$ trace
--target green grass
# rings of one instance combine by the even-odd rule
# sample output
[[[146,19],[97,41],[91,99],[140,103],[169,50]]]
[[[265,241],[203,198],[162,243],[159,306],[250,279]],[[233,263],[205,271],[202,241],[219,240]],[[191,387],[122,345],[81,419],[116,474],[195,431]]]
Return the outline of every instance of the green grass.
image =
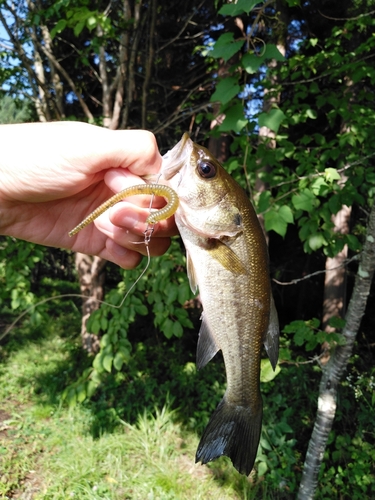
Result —
[[[136,500],[201,499],[214,498],[218,500],[264,498],[260,493],[259,486],[252,485],[250,481],[236,472],[227,459],[223,458],[208,467],[194,464],[194,460],[198,439],[196,433],[188,429],[177,409],[172,409],[168,399],[168,393],[164,394],[164,404],[139,412],[135,422],[129,423],[122,419],[104,392],[97,402],[69,408],[62,404],[60,397],[65,385],[74,379],[76,367],[88,364],[79,347],[79,339],[71,332],[79,328],[79,317],[67,316],[57,322],[52,319],[42,329],[21,328],[13,332],[6,345],[0,349],[0,473],[0,498],[55,499],[87,499]],[[108,425],[108,414],[112,416],[115,424]]]
[[[149,499],[288,500],[296,497],[304,458],[315,416],[317,391],[321,372],[317,365],[284,364],[280,373],[274,380],[261,385],[264,401],[263,430],[254,473],[249,479],[237,473],[226,456],[203,467],[194,463],[198,439],[225,390],[225,370],[220,356],[216,356],[205,369],[197,372],[195,364],[196,334],[189,331],[181,338],[168,339],[154,328],[152,317],[142,316],[129,329],[127,334],[132,347],[132,356],[120,372],[104,373],[100,387],[90,400],[70,409],[62,399],[63,392],[85,374],[93,361],[82,351],[80,337],[80,307],[69,299],[41,307],[0,342],[0,499],[38,500],[43,499],[103,499],[124,500]],[[373,356],[364,337],[348,368],[348,374],[340,388],[338,409],[320,474],[317,500],[342,498],[375,498],[374,453],[374,379]],[[9,310],[5,311],[0,321],[2,330],[13,319]],[[305,359],[306,353],[297,349],[292,354],[292,359]],[[290,347],[288,337],[283,336],[284,351]],[[59,283],[59,291],[68,291]],[[38,316],[43,320],[36,326]]]

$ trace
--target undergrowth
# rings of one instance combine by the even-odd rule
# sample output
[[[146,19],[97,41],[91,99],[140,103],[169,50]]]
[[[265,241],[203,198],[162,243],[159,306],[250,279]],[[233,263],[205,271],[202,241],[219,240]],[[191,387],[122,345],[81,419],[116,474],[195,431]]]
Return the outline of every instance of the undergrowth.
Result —
[[[0,498],[9,499],[128,499],[245,499],[287,500],[295,498],[301,475],[304,458],[314,420],[320,371],[316,364],[283,363],[279,376],[262,386],[264,405],[263,429],[255,470],[248,479],[237,473],[226,456],[204,467],[194,462],[198,439],[225,390],[225,370],[219,355],[198,373],[195,366],[196,334],[190,332],[182,337],[167,339],[152,324],[149,317],[144,316],[129,331],[129,341],[134,345],[132,356],[122,370],[108,373],[93,398],[70,408],[62,400],[62,393],[92,361],[82,350],[80,342],[80,310],[62,301],[38,328],[27,322],[4,339],[0,351]],[[365,355],[353,357],[340,392],[337,414],[320,476],[320,486],[317,499],[357,499],[375,496],[373,431],[375,372]],[[283,360],[290,341],[284,335],[281,356]],[[299,353],[294,349],[293,358],[298,361]]]
[[[82,367],[91,363],[80,348],[79,337],[80,317],[77,311],[45,322],[42,329],[25,326],[14,331],[0,351],[1,444],[0,451],[0,498],[65,499],[69,498],[122,500],[131,499],[244,499],[263,498],[268,487],[254,477],[246,478],[236,472],[228,459],[223,458],[208,466],[203,466],[194,463],[198,437],[224,391],[224,374],[221,360],[212,363],[210,369],[197,373],[193,360],[192,349],[185,349],[195,340],[187,339],[164,340],[153,334],[150,339],[140,337],[136,352],[126,371],[110,375],[94,400],[70,408],[61,402],[61,394]],[[276,494],[268,498],[286,498]]]

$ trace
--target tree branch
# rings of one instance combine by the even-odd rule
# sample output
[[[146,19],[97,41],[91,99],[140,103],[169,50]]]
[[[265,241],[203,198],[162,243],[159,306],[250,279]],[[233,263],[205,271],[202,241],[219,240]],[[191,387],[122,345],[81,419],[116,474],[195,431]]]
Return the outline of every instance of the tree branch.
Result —
[[[86,117],[90,122],[94,122],[94,117],[83,99],[75,84],[69,75],[66,71],[57,60],[53,54],[44,46],[38,42],[39,47],[47,57],[51,63],[56,69],[65,79],[69,85],[73,92],[77,98]]]
[[[17,51],[17,55],[20,59],[24,66],[27,72],[29,79],[29,81],[33,96],[33,100],[35,104],[40,122],[47,121],[39,99],[39,91],[38,86],[43,89],[44,92],[46,92],[44,82],[40,81],[37,74],[35,72],[32,67],[32,63],[26,54],[22,45],[12,29],[8,25],[0,9],[0,20],[9,38],[13,45],[13,48]],[[7,5],[8,10],[13,16],[16,23],[17,19],[17,16],[15,12]]]
[[[338,266],[328,269],[320,270],[299,278],[294,279],[288,282],[281,282],[274,278],[271,280],[278,284],[284,286],[293,285],[317,275],[323,274],[340,269],[346,266],[346,265],[354,260],[357,260],[361,257],[357,254],[355,255],[349,259],[345,259],[343,263]]]
[[[151,18],[149,34],[148,39],[149,42],[148,47],[148,53],[145,57],[145,76],[142,88],[142,110],[141,125],[143,129],[146,129],[147,123],[147,97],[149,84],[151,76],[151,72],[154,61],[154,39],[156,19],[157,4],[157,0],[152,0],[151,5]]]

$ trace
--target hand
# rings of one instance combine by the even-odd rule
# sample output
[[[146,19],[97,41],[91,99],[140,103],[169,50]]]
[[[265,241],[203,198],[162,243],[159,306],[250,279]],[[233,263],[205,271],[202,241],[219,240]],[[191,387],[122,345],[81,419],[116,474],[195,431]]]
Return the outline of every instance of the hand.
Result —
[[[143,233],[146,227],[145,221],[149,213],[150,196],[135,196],[117,204],[71,239],[67,233],[104,201],[128,186],[144,182],[140,176],[157,173],[161,165],[161,158],[153,135],[145,131],[114,131],[78,122],[55,122],[0,126],[1,153],[0,158],[0,234],[7,235],[45,245],[60,247],[105,258],[125,268],[134,268],[139,262],[142,254],[146,254]],[[172,218],[156,224],[149,247],[151,255],[160,255],[168,249],[171,235],[178,234]],[[154,198],[153,207],[158,209],[165,204],[164,198]]]

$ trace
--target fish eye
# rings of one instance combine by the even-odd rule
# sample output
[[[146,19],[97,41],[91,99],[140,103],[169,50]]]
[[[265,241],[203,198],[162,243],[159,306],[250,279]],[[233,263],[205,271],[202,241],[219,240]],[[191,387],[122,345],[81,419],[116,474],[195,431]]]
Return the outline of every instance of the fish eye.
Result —
[[[216,167],[211,163],[207,161],[199,161],[197,167],[198,172],[201,177],[204,178],[208,179],[209,178],[213,178],[216,174]]]

